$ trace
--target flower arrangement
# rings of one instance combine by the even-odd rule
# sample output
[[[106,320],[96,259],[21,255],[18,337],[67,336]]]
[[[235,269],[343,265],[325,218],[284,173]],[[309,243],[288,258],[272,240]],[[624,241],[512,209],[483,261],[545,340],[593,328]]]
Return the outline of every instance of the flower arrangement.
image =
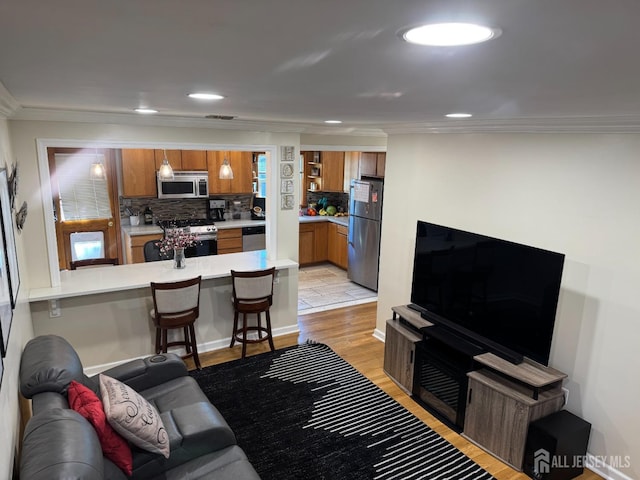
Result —
[[[176,248],[185,248],[198,244],[198,235],[180,228],[173,228],[167,230],[163,239],[156,243],[163,255],[172,254]]]

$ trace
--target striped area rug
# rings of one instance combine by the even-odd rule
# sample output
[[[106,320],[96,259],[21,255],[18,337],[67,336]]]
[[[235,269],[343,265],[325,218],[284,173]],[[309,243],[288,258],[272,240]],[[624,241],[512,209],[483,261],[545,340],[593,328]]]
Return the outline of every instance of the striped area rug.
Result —
[[[323,344],[310,343],[207,368],[192,374],[208,397],[226,418],[250,460],[262,478],[268,480],[312,478],[323,479],[378,479],[489,480],[493,477],[423,423]]]

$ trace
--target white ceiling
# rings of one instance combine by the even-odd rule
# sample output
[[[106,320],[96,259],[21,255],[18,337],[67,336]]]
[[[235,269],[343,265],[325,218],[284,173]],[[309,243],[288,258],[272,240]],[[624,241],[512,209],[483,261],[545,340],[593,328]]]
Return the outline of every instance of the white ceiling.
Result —
[[[255,125],[266,122],[294,131],[342,132],[382,132],[461,129],[593,128],[634,129],[640,124],[640,27],[640,2],[636,0],[260,0],[3,0],[0,4],[0,81],[6,89],[1,105],[8,118],[43,118],[65,113],[76,119],[137,116],[132,110],[142,105],[160,110],[153,121],[225,122],[202,119],[208,113],[237,116],[228,123]],[[461,47],[421,47],[402,42],[397,33],[407,26],[434,21],[478,22],[503,29],[500,38],[483,44]],[[206,103],[188,99],[187,94],[198,89],[224,94],[225,100]],[[449,120],[442,116],[459,110],[475,114],[471,120]],[[345,123],[335,127],[322,124],[326,119],[340,119]]]

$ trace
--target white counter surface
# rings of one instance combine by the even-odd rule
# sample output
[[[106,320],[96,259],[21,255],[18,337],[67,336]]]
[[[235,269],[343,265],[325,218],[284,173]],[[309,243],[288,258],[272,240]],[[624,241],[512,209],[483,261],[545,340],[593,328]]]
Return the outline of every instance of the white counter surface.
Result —
[[[297,268],[299,264],[289,259],[272,261],[267,259],[265,250],[248,252],[187,258],[187,266],[183,269],[173,269],[173,260],[122,265],[60,272],[61,282],[60,287],[37,288],[29,290],[29,302],[82,296],[93,294],[128,290],[148,287],[151,281],[162,282],[170,282],[183,280],[201,275],[203,280],[214,278],[230,277],[230,270],[254,270],[268,268],[275,266],[278,270]]]
[[[349,217],[347,216],[338,217],[325,215],[327,216],[315,215],[317,216],[299,216],[299,223],[304,223],[327,222],[334,223],[345,226],[348,226],[349,222]]]
[[[135,236],[155,234],[163,234],[163,230],[160,226],[153,224],[155,225],[141,225],[137,226],[123,225],[121,229],[130,236]],[[214,223],[219,230],[257,226],[264,226],[266,222],[263,220],[255,220],[248,219],[244,220],[228,220]]]

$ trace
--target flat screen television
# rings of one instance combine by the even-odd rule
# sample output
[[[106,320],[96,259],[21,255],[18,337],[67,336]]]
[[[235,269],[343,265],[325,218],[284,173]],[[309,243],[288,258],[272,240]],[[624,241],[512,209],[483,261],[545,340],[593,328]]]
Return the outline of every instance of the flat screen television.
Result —
[[[421,311],[424,318],[515,363],[520,363],[523,355],[542,364],[548,365],[564,261],[563,254],[422,221],[417,221],[417,228],[411,298],[412,306]]]

